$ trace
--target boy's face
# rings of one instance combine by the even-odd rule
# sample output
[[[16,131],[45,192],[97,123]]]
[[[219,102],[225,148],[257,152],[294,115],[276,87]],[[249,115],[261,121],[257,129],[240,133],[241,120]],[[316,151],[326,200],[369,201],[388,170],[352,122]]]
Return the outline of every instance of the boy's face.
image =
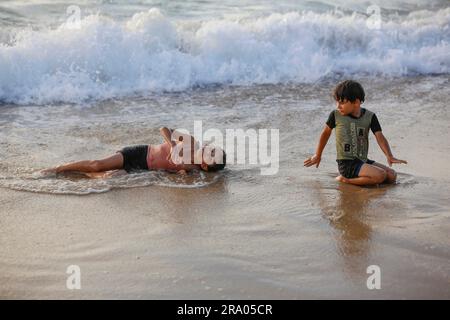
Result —
[[[208,164],[209,165],[213,165],[217,163],[222,159],[223,155],[222,150],[213,146],[208,146],[203,147],[202,152],[203,150],[203,155],[202,162],[201,166],[203,170],[207,171]]]
[[[202,161],[201,166],[204,171],[208,171],[207,170],[208,165],[211,165],[215,164],[215,148],[210,146],[206,146],[199,150],[202,156]]]
[[[346,99],[342,100],[344,101],[336,101],[337,110],[342,114],[340,115],[347,115],[352,113],[360,104],[359,99],[357,99],[353,102],[351,102]]]
[[[216,159],[219,157],[216,157],[220,155],[215,153],[220,153],[220,150],[217,150],[214,146],[210,146],[208,145],[203,148],[203,161],[208,164],[211,165],[212,165],[216,163]]]

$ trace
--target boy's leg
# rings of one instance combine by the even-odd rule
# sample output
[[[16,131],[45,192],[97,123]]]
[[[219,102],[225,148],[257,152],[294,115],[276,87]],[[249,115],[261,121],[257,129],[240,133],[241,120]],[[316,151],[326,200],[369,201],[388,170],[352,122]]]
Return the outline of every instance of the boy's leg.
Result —
[[[396,181],[397,175],[396,171],[391,168],[381,164],[377,162],[373,162],[372,165],[383,169],[386,171],[387,175],[386,180],[383,182],[390,183],[395,183]]]
[[[363,164],[361,167],[357,178],[353,178],[349,179],[345,178],[341,178],[340,181],[356,185],[369,185],[380,184],[385,180],[387,176],[387,172],[383,169],[379,167],[372,165],[367,164]]]
[[[89,172],[99,172],[119,169],[123,169],[123,155],[120,153],[116,153],[115,155],[99,160],[85,160],[66,164],[56,167],[54,171],[57,173],[70,171]]]

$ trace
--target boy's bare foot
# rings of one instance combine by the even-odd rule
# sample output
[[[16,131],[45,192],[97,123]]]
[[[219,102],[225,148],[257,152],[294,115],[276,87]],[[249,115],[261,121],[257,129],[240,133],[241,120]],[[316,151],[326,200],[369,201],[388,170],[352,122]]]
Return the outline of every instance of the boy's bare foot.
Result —
[[[53,168],[44,169],[39,172],[42,174],[53,174],[57,173],[57,167],[53,167]]]
[[[338,180],[337,181],[345,183],[348,183],[347,178],[346,178],[341,175],[340,175],[334,179]]]
[[[107,177],[109,175],[105,172],[81,172],[81,174],[82,174],[89,178],[94,179],[99,179]]]

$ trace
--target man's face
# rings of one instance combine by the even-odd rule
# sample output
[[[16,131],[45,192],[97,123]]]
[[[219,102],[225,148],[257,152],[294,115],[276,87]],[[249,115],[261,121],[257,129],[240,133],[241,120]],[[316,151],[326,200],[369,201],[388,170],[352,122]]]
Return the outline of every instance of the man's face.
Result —
[[[346,99],[342,100],[344,101],[336,101],[337,110],[342,114],[340,115],[347,115],[353,112],[358,100],[351,102]]]

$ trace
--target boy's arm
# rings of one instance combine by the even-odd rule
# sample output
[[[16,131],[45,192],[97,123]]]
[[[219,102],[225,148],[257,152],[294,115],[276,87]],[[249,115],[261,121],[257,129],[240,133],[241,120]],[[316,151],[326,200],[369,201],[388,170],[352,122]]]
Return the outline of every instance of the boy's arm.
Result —
[[[388,142],[384,135],[383,135],[382,131],[378,131],[374,133],[378,144],[384,153],[386,155],[389,166],[392,166],[393,163],[402,163],[407,164],[407,161],[398,159],[393,156]]]
[[[325,125],[320,137],[319,142],[316,149],[315,155],[312,156],[308,158],[304,161],[304,166],[309,167],[315,164],[317,169],[318,168],[321,161],[321,156],[324,149],[327,143],[332,132],[332,128],[331,128],[327,125]]]
[[[174,146],[176,142],[171,139],[173,130],[170,129],[166,127],[162,127],[161,129],[160,127],[160,133],[161,135],[164,139],[169,145]]]
[[[162,127],[161,129],[160,127],[160,132],[166,142],[173,146],[175,144],[173,143],[184,141],[189,139],[191,140],[191,144],[196,145],[198,142],[193,136],[179,131],[177,130],[170,129],[166,127]],[[172,141],[172,137],[174,138]]]
[[[173,152],[178,152],[178,156],[183,157],[183,147],[180,151],[180,147],[176,148],[177,143],[183,143],[190,140],[191,161],[195,156],[195,152],[199,145],[197,141],[194,137],[188,134],[181,132],[177,130],[170,129],[166,127],[160,128],[160,132],[164,139],[171,147],[171,149],[167,159],[172,162]]]

